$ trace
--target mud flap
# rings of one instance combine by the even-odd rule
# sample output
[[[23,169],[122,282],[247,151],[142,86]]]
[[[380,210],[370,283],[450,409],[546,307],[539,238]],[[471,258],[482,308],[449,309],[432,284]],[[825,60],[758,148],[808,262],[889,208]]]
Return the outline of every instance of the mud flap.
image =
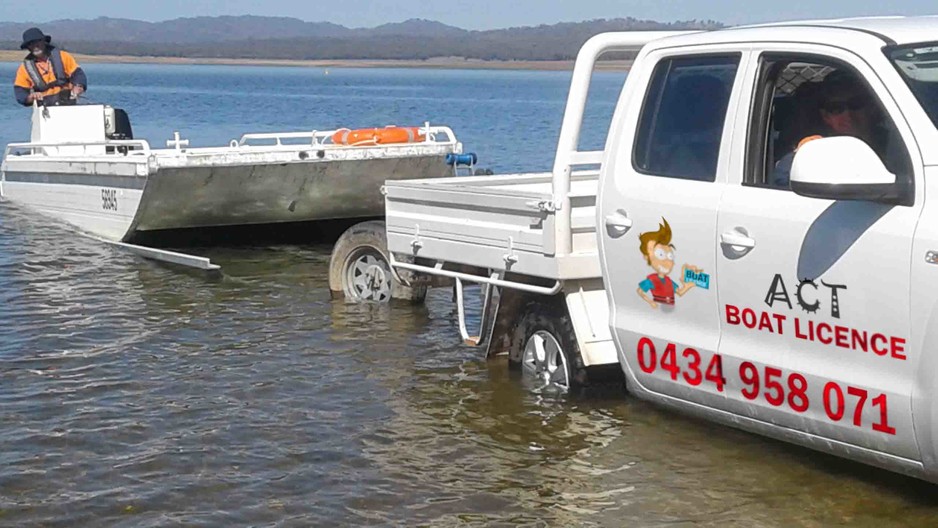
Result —
[[[563,292],[570,317],[585,366],[596,366],[618,364],[619,359],[610,328],[608,299],[601,279],[564,282]]]

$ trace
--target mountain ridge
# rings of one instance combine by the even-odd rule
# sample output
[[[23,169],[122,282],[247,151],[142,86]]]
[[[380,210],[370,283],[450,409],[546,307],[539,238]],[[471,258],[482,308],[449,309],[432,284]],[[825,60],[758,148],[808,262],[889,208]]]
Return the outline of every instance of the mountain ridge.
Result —
[[[722,24],[713,20],[661,22],[631,18],[600,19],[485,30],[467,30],[432,20],[415,18],[368,28],[352,28],[328,22],[308,22],[296,18],[246,15],[242,16],[192,17],[156,22],[104,17],[92,19],[64,19],[40,24],[28,22],[0,22],[0,46],[15,50],[19,46],[22,30],[35,25],[53,37],[53,42],[67,49],[81,53],[141,56],[258,59],[424,59],[436,57],[457,57],[486,60],[567,60],[574,58],[579,47],[592,35],[607,31],[698,29],[719,29]]]

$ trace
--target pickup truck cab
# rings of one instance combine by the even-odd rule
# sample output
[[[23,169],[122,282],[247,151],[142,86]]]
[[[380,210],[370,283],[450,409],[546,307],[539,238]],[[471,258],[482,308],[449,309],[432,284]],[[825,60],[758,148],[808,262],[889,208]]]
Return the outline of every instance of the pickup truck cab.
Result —
[[[686,34],[606,34],[589,41],[578,58],[552,174],[386,183],[388,254],[396,271],[453,277],[459,294],[464,281],[483,283],[486,301],[478,340],[533,376],[566,387],[589,381],[591,367],[608,363],[613,353],[634,396],[725,424],[938,482],[938,302],[938,39],[938,18],[897,17],[783,23]],[[576,152],[578,129],[593,62],[602,52],[637,45],[642,46],[622,90],[603,153]]]

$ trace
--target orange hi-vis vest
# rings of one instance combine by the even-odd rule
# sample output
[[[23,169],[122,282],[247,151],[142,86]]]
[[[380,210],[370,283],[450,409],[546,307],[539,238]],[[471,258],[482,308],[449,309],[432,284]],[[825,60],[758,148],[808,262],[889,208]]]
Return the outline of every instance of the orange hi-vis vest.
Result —
[[[40,93],[45,97],[57,94],[63,90],[69,90],[73,87],[69,81],[70,76],[80,67],[72,55],[67,52],[52,48],[46,61],[37,61],[31,58],[26,58],[17,71],[14,85]]]

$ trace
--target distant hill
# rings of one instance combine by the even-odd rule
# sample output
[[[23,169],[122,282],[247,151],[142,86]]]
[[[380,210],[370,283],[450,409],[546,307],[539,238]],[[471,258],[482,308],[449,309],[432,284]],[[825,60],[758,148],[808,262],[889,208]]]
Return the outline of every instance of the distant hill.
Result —
[[[196,43],[241,40],[260,40],[276,38],[343,37],[354,35],[355,31],[340,25],[324,22],[306,22],[295,18],[250,16],[222,16],[181,18],[160,22],[146,22],[134,20],[102,17],[91,20],[66,19],[43,23],[23,22],[0,22],[0,41],[21,41],[22,32],[28,27],[37,26],[56,40],[64,43],[76,41],[98,41],[109,40],[119,42],[144,43]]]
[[[470,33],[469,31],[435,21],[420,19],[412,19],[397,23],[391,23],[378,26],[374,28],[366,29],[359,29],[357,35],[365,37],[374,36],[387,36],[404,35],[426,37],[459,37],[464,36]]]
[[[287,59],[427,59],[435,57],[457,57],[486,60],[572,60],[581,45],[592,35],[607,31],[698,29],[715,29],[723,26],[719,22],[691,20],[667,23],[629,18],[608,19],[481,31],[471,31],[429,20],[414,19],[367,28],[351,28],[326,22],[308,22],[289,17],[223,16],[183,18],[160,22],[147,22],[103,17],[91,20],[60,20],[41,24],[0,22],[0,48],[17,49],[24,29],[36,25],[52,36],[56,44],[79,53],[204,58]]]

